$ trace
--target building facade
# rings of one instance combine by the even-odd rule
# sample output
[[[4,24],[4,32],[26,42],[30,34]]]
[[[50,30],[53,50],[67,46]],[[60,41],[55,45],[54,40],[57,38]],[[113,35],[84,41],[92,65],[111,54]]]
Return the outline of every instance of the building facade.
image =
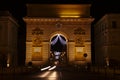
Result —
[[[77,4],[73,5],[67,4],[51,4],[53,5],[47,4],[27,4],[27,16],[23,18],[26,23],[26,65],[30,63],[28,62],[32,62],[33,65],[40,65],[44,64],[48,62],[51,63],[55,63],[53,62],[57,61],[62,64],[67,64],[65,63],[72,64],[82,64],[91,63],[91,23],[93,20],[93,19],[90,15],[90,4]],[[62,46],[58,44],[57,46],[57,44],[58,40],[62,45]]]
[[[5,67],[9,67],[18,65],[17,64],[17,33],[18,29],[17,31],[19,25],[18,25],[16,21],[8,11],[0,11],[0,37],[1,35],[0,42],[0,66]]]
[[[112,63],[110,62],[116,61],[120,61],[120,37],[119,38],[120,32],[120,14],[107,14],[105,15],[96,23],[94,27],[95,31],[95,36],[94,34],[95,38],[95,60],[96,64],[101,65],[105,65],[103,66],[107,65],[108,66]]]

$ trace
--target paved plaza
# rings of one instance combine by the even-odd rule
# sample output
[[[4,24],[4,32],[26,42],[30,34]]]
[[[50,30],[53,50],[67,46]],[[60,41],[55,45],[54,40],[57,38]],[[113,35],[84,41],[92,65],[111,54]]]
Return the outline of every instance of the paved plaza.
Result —
[[[0,75],[0,80],[120,80],[120,75],[118,74],[113,75],[109,75],[104,73],[99,73],[88,71],[81,71],[83,70],[76,71],[71,69],[73,68],[69,69],[67,69],[63,68],[65,69],[57,68],[59,69],[48,71],[50,70],[43,71],[39,71],[35,73],[29,74],[8,74]]]

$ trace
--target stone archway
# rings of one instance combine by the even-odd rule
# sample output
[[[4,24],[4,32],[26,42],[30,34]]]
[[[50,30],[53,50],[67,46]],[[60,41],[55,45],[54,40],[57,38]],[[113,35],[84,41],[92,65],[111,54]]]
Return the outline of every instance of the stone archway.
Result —
[[[23,18],[26,23],[26,61],[25,61],[27,65],[30,61],[31,63],[32,61],[33,65],[43,65],[49,62],[51,60],[49,60],[51,56],[50,53],[52,52],[51,49],[51,45],[50,43],[53,38],[54,37],[58,34],[60,34],[66,41],[67,42],[65,52],[66,50],[66,59],[68,64],[73,65],[75,64],[80,65],[88,63],[91,63],[91,22],[95,19],[91,17],[90,16],[90,6],[89,4],[79,5],[70,5],[72,4],[64,5],[63,4],[57,5],[48,5],[32,4],[28,4],[27,9],[28,9],[27,16]],[[74,7],[74,12],[71,8],[71,6]],[[47,9],[44,13],[43,9]],[[43,14],[49,12],[51,14]],[[77,13],[73,15],[72,13]],[[68,11],[67,14],[66,13],[66,11]],[[66,15],[62,15],[62,14],[64,14]],[[59,52],[59,51],[60,50],[56,51]],[[61,49],[60,53],[62,51]],[[62,62],[60,63],[65,63],[63,62]],[[65,61],[64,59],[63,61]],[[68,14],[69,13],[71,14]],[[77,16],[79,17],[76,17]]]
[[[67,63],[67,41],[66,37],[62,34],[57,33],[51,37],[50,42],[50,63],[55,64],[60,64],[58,65],[65,64]]]

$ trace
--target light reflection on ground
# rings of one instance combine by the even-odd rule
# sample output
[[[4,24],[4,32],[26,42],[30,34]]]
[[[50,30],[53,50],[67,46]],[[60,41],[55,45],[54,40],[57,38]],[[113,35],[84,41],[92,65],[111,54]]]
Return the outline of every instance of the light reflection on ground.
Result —
[[[42,79],[40,78],[47,80],[59,80],[59,76],[60,78],[59,73],[60,72],[54,71],[44,71],[46,72],[41,72],[43,73],[39,74],[33,78],[39,78]]]

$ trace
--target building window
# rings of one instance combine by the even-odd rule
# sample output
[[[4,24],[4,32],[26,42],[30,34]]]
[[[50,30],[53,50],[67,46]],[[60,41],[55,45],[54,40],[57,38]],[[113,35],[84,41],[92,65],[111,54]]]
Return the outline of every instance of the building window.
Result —
[[[112,21],[112,28],[117,28],[117,26],[116,21]]]

